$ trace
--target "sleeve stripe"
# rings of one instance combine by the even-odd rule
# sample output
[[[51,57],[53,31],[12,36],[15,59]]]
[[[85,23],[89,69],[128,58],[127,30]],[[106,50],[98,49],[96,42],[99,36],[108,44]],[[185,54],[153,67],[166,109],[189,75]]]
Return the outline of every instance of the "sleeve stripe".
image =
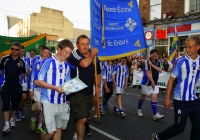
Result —
[[[80,60],[82,57],[79,56],[76,51],[73,51],[72,53],[74,57],[78,60]]]

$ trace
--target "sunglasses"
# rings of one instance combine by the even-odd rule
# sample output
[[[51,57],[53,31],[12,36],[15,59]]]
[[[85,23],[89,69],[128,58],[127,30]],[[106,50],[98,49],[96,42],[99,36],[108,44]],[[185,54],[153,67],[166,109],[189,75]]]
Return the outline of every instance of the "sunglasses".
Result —
[[[19,51],[19,49],[11,48],[11,50]]]

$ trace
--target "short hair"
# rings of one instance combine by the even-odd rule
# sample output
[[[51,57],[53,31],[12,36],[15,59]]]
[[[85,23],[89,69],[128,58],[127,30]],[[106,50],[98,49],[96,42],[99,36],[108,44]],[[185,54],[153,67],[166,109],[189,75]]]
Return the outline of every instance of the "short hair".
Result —
[[[34,49],[30,49],[29,52],[33,51],[36,52]]]
[[[74,48],[73,44],[72,43],[72,42],[67,39],[64,39],[60,41],[58,45],[58,48],[62,49],[61,50],[66,47],[67,47],[73,50]]]
[[[83,34],[84,35],[80,35],[77,39],[76,44],[79,44],[79,42],[81,38],[86,39],[88,39],[90,42],[90,40],[87,36]]]
[[[150,51],[150,55],[156,52],[158,55],[158,50],[157,49],[153,49]]]
[[[26,48],[22,45],[21,44],[21,49],[25,49]]]
[[[42,52],[43,50],[47,50],[51,51],[49,47],[45,46],[43,46],[42,48]]]
[[[192,36],[188,37],[185,41],[185,42],[190,41],[194,41],[196,46],[200,46],[200,41],[199,37],[195,36]]]
[[[39,49],[43,49],[44,46],[45,48],[45,45],[41,45],[39,48]]]
[[[21,44],[18,42],[13,42],[12,45],[17,46],[21,49]]]

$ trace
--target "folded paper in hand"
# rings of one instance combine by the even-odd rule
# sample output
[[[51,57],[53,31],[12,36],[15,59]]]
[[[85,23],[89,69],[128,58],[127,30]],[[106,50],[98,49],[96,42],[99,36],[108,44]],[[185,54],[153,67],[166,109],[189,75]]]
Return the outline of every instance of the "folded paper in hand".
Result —
[[[62,87],[64,90],[66,95],[77,92],[83,89],[89,87],[84,83],[80,80],[80,79],[76,77],[77,78],[74,78],[64,83]]]

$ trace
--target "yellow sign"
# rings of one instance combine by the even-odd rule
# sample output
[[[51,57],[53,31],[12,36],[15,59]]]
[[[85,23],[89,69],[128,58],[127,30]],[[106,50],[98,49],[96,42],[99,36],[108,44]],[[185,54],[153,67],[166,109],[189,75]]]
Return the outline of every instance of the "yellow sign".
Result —
[[[6,39],[5,42],[8,46],[11,42],[9,41],[11,40]]]
[[[135,44],[134,46],[136,46],[141,47],[139,39],[138,39]]]
[[[131,7],[132,9],[133,7],[132,0],[127,4]]]

